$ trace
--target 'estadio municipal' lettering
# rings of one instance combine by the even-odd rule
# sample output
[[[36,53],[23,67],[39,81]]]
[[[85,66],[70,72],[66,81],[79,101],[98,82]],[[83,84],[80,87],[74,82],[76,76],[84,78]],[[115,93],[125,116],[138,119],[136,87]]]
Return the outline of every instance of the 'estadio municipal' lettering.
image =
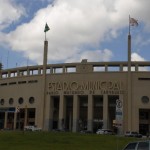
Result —
[[[77,91],[82,90],[123,90],[123,86],[122,82],[118,81],[95,81],[79,82],[74,81],[72,82],[50,82],[48,86],[50,91],[57,91],[62,90],[69,91],[67,90],[72,91],[72,90],[74,91],[79,90]]]

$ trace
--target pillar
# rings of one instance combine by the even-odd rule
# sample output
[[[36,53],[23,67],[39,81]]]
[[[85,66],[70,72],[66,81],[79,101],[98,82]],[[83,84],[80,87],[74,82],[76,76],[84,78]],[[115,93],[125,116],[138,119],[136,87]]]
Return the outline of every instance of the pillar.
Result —
[[[93,131],[93,96],[92,95],[88,95],[88,129],[89,131]]]
[[[49,130],[52,130],[53,128],[53,116],[54,108],[53,99],[54,98],[50,97],[49,108],[50,108],[49,113]]]
[[[79,100],[77,95],[74,95],[73,98],[73,132],[77,132],[78,131],[78,127],[79,113]]]
[[[44,48],[43,63],[43,83],[42,94],[43,92],[42,98],[42,102],[44,103],[41,104],[42,110],[44,112],[41,112],[42,118],[42,127],[45,131],[45,120],[46,120],[45,116],[46,112],[45,113],[46,109],[46,100],[47,96],[46,92],[47,94],[46,89],[47,91],[46,83],[46,79],[47,65],[47,60],[48,46],[48,41],[44,41]]]
[[[108,128],[108,96],[107,95],[103,95],[103,128],[106,128],[104,129]]]
[[[16,127],[17,114],[18,113],[14,112],[14,124],[13,128],[15,131]]]
[[[31,75],[30,74],[30,70],[28,68],[27,70],[27,76]]]
[[[72,131],[72,112],[70,112],[69,117],[69,130]]]
[[[118,134],[123,134],[124,122],[123,124],[124,117],[123,119],[124,113],[123,109],[124,110],[123,106],[124,106],[123,98],[123,94],[120,94],[119,97],[119,99],[122,103],[122,107],[120,107],[120,112],[122,112],[122,116],[120,115],[119,119],[119,123],[123,125],[119,126],[118,127]],[[118,109],[118,107],[116,108]],[[119,110],[117,110],[117,111],[118,111]],[[117,120],[117,119],[116,118],[116,120]]]
[[[44,130],[47,131],[49,130],[50,118],[50,108],[51,110],[50,104],[52,100],[51,100],[49,95],[47,93],[46,97],[45,106],[45,112],[43,113],[45,113],[44,117],[45,115],[44,122]]]
[[[65,109],[66,111],[65,106],[65,100],[63,95],[60,95],[59,109],[59,128],[60,130],[65,128]]]
[[[5,112],[5,116],[4,123],[4,129],[8,128],[7,127],[7,122],[8,112]]]
[[[28,125],[27,124],[27,106],[25,106],[25,111],[24,122],[24,126]]]

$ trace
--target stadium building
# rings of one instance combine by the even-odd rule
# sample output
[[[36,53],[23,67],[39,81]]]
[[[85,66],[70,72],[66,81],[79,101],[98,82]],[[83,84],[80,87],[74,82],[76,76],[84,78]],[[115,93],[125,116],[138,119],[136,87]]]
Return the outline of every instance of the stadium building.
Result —
[[[81,130],[86,130],[95,131],[100,128],[114,129],[114,126],[118,128],[120,133],[124,133],[126,131],[137,131],[143,134],[145,134],[150,131],[150,62],[130,62],[130,40],[129,38],[128,55],[129,58],[127,62],[89,62],[85,59],[78,63],[47,64],[47,58],[48,42],[44,40],[44,50],[43,65],[31,66],[1,70],[0,73],[0,129],[22,129],[27,125],[35,125],[42,128],[43,130],[50,131],[54,129],[66,129],[72,132],[77,132]]]

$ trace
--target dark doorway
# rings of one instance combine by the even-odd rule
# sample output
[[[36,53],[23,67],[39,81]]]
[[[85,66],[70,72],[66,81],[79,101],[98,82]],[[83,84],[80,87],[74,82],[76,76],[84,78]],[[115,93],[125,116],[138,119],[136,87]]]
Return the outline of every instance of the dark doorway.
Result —
[[[79,96],[79,105],[80,103],[79,108],[80,108],[79,113],[79,130],[87,130],[87,116],[88,102],[88,96]]]
[[[65,128],[70,131],[72,131],[73,116],[73,96],[65,96],[66,104],[66,117]]]
[[[95,96],[97,95],[93,96],[93,100],[94,104],[93,103],[94,108],[93,113],[93,132],[96,132],[97,130],[102,128],[103,126],[103,96]]]
[[[116,118],[116,100],[119,99],[119,95],[109,95],[108,98],[108,127],[109,129],[113,129],[113,120],[117,119]]]
[[[142,135],[146,135],[150,133],[150,109],[139,109],[139,133],[144,134]]]
[[[53,114],[53,129],[58,129],[59,115],[59,103],[60,99],[59,96],[55,96],[51,98],[53,98],[53,109],[54,107],[53,111],[54,109]]]

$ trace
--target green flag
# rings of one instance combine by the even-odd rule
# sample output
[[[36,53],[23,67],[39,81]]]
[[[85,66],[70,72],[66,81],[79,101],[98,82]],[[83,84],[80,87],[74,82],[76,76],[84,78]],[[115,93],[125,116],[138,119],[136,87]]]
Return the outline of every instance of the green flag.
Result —
[[[47,22],[45,26],[44,32],[46,32],[51,29],[49,27],[47,24]]]

